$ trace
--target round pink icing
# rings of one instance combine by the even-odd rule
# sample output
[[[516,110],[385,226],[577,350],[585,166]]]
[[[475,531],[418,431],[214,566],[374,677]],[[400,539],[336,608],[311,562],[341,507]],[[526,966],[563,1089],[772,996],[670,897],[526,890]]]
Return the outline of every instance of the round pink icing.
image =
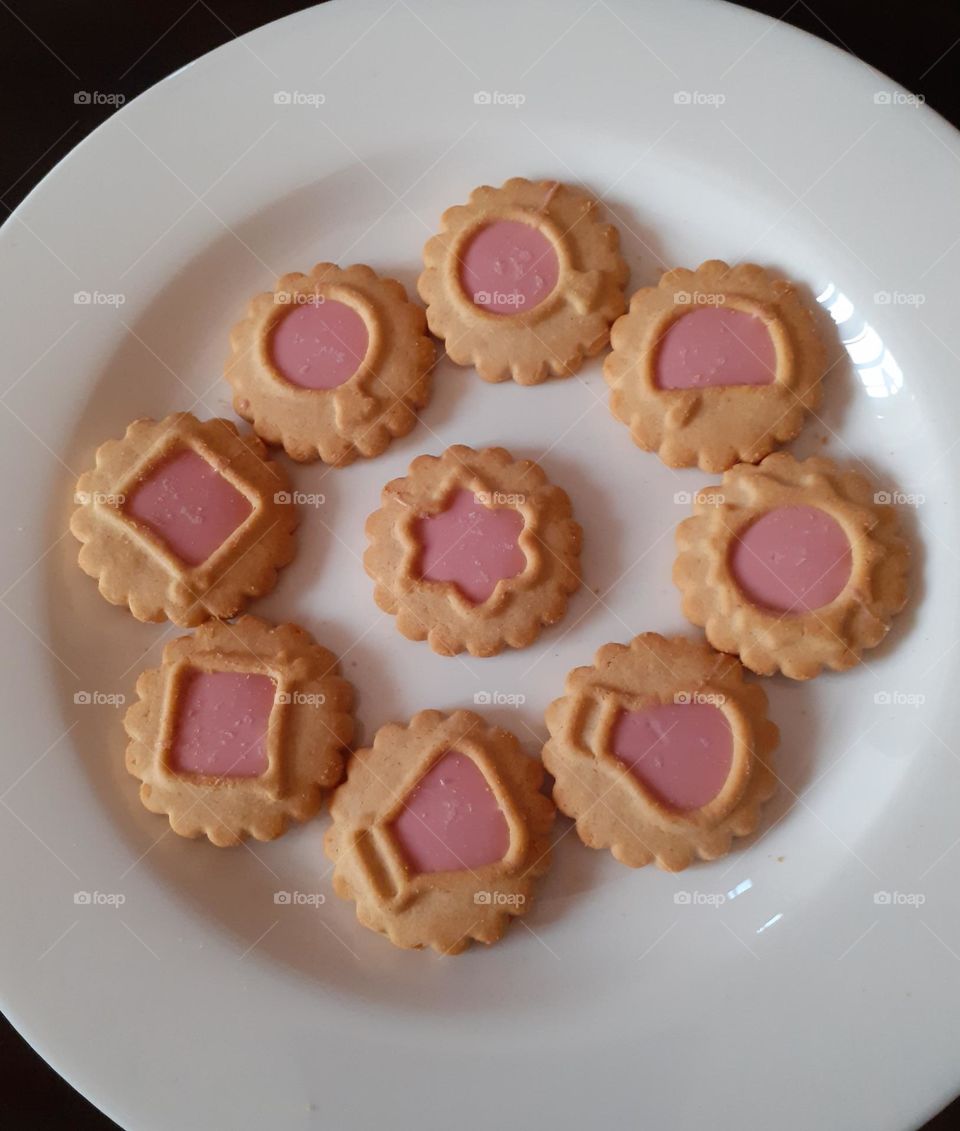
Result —
[[[274,681],[266,675],[251,673],[193,671],[186,675],[182,690],[171,755],[171,767],[176,770],[209,776],[238,778],[260,776],[267,768],[266,734],[276,691]]]
[[[526,559],[517,542],[524,525],[523,516],[512,507],[488,507],[479,502],[472,492],[462,489],[455,492],[448,507],[436,515],[422,517],[416,521],[415,534],[421,548],[419,572],[424,580],[453,582],[470,602],[480,605],[491,596],[498,581],[516,576],[526,567]]]
[[[709,703],[689,702],[662,705],[638,711],[621,711],[615,720],[612,737],[612,753],[662,802],[675,809],[685,811],[701,808],[719,794],[729,774],[733,753],[732,733],[727,719],[719,708]]]
[[[847,584],[852,566],[850,543],[841,526],[830,516],[818,508],[807,506],[791,506],[771,510],[750,524],[733,544],[730,557],[730,568],[740,588],[752,603],[772,611],[802,613],[822,607],[838,596]]]
[[[559,275],[559,261],[551,241],[532,225],[516,221],[499,220],[486,225],[469,242],[461,258],[460,279],[462,288],[473,303],[494,314],[511,315],[534,308],[554,291]]]
[[[660,340],[656,360],[656,383],[663,389],[685,389],[715,386],[764,385],[774,382],[776,374],[776,350],[767,326],[760,318],[742,311],[721,306],[695,308],[674,321]]]
[[[251,502],[193,450],[184,450],[161,464],[141,481],[124,508],[126,514],[148,528],[164,542],[175,555],[188,565],[197,566],[203,562],[239,527],[252,511]]]
[[[418,874],[477,868],[501,860],[509,848],[509,830],[506,820],[486,779],[471,758],[451,749],[445,752],[418,783],[406,801],[404,808],[392,825],[392,831],[409,866]]]
[[[331,299],[303,303],[293,306],[272,331],[270,346],[273,363],[283,377],[292,384],[309,389],[330,389],[342,385],[354,375],[362,363],[368,349],[369,337],[366,324],[358,312],[347,304]]]

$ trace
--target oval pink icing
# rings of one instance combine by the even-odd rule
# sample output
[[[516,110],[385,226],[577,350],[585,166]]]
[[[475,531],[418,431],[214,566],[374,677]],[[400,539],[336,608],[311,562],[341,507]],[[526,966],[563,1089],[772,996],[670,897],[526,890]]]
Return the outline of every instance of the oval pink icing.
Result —
[[[731,547],[730,568],[740,588],[751,602],[770,611],[802,613],[819,608],[829,603],[841,593],[850,577],[852,560],[850,544],[841,526],[829,515],[817,508],[808,506],[791,506],[771,510],[750,524]]]
[[[729,724],[721,709],[709,703],[689,702],[661,705],[638,711],[622,710],[615,720],[612,737],[612,753],[661,801],[674,809],[685,811],[701,808],[719,794],[729,774],[733,755],[733,739]]]
[[[287,381],[300,387],[315,389],[330,389],[342,385],[354,375],[366,356],[369,340],[366,324],[360,314],[347,304],[329,298],[295,305],[274,328],[270,343],[271,357],[276,368]]]
[[[164,542],[175,555],[188,565],[196,566],[204,562],[245,520],[253,510],[250,501],[231,484],[209,463],[193,450],[184,450],[161,464],[142,480],[124,507],[125,513],[148,528]]]
[[[171,765],[174,770],[218,777],[252,777],[261,775],[268,766],[266,740],[269,718],[275,699],[276,688],[273,680],[266,675],[251,673],[193,671],[187,674],[183,682],[171,754]]]
[[[406,801],[404,808],[392,824],[392,831],[405,858],[415,873],[426,873],[477,868],[501,860],[509,848],[509,829],[505,818],[485,777],[472,759],[461,753],[451,750],[445,752],[418,783]]]
[[[461,489],[454,493],[449,506],[438,514],[419,518],[415,525],[415,536],[421,548],[419,574],[424,580],[453,582],[470,602],[480,605],[491,596],[498,581],[516,576],[526,567],[526,559],[517,542],[524,525],[523,516],[513,507],[488,507],[479,502],[472,492]]]
[[[532,225],[517,221],[497,220],[483,227],[468,243],[462,255],[460,270],[460,282],[465,293],[474,304],[494,314],[509,315],[532,309],[548,297],[556,285],[559,274],[559,260],[551,241]]]
[[[663,389],[685,389],[721,386],[762,385],[773,383],[776,375],[776,350],[769,330],[760,318],[742,311],[722,306],[699,307],[682,315],[671,324],[659,342],[656,359],[656,383]]]

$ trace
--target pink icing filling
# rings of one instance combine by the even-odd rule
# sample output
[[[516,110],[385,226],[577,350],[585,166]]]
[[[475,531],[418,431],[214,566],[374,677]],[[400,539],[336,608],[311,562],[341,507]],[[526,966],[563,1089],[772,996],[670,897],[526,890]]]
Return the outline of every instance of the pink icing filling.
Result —
[[[279,322],[273,332],[270,345],[273,363],[286,380],[297,386],[313,389],[330,389],[342,385],[356,373],[367,352],[369,337],[364,319],[349,305],[332,299],[297,304]]]
[[[774,382],[776,371],[776,350],[769,331],[760,318],[735,309],[720,306],[699,308],[683,315],[672,323],[660,341],[656,361],[656,378],[659,388],[682,389],[716,386],[763,385]]]
[[[730,727],[722,711],[712,704],[692,702],[681,704],[666,704],[639,711],[621,711],[614,724],[612,739],[613,754],[659,799],[672,808],[685,811],[701,808],[718,795],[728,777],[733,757],[733,741]]]
[[[480,604],[490,597],[498,581],[516,576],[526,567],[526,559],[517,542],[523,527],[523,516],[511,507],[490,508],[476,501],[474,494],[466,490],[457,490],[448,508],[438,514],[421,518],[416,521],[415,535],[421,547],[420,575],[424,580],[453,582],[471,603]]]
[[[559,262],[551,241],[536,228],[523,222],[500,220],[485,226],[469,242],[462,256],[460,279],[463,290],[473,303],[495,314],[510,315],[531,309],[540,303],[553,291],[559,277]]]
[[[266,737],[269,717],[275,700],[275,683],[269,676],[250,673],[193,671],[185,677],[171,757],[172,768],[179,771],[218,777],[255,777],[267,769]]]
[[[791,506],[771,510],[752,523],[731,547],[730,568],[742,591],[756,605],[777,612],[805,612],[825,606],[841,593],[848,581],[852,566],[850,544],[841,526],[829,515],[815,507]]]
[[[163,463],[143,479],[125,506],[125,513],[147,527],[162,540],[177,557],[190,566],[200,565],[243,523],[253,509],[249,500],[237,490],[204,459],[193,450],[184,450]]]
[[[405,807],[393,823],[392,830],[409,865],[417,874],[476,868],[501,860],[509,848],[509,829],[505,818],[483,774],[469,757],[452,750],[444,753],[418,783],[405,803]]]

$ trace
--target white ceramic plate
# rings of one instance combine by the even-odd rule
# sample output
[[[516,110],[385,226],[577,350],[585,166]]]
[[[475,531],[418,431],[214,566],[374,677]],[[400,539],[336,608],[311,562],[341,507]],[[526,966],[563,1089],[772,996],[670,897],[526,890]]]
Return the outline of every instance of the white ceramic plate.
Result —
[[[301,13],[218,50],[123,109],[42,182],[0,236],[0,323],[4,345],[2,626],[4,747],[0,841],[3,906],[0,984],[12,1020],[67,1078],[124,1126],[139,1128],[405,1128],[625,1125],[885,1129],[914,1125],[958,1088],[960,772],[952,746],[958,678],[957,359],[956,275],[960,260],[958,135],[886,80],[820,42],[733,6],[694,2],[354,2]],[[227,852],[180,840],[141,808],[124,767],[120,708],[75,702],[76,692],[125,697],[171,633],[108,606],[78,569],[67,525],[75,476],[132,417],[192,408],[203,416],[230,412],[221,372],[228,330],[250,294],[319,259],[367,262],[413,287],[422,245],[445,206],[516,173],[580,181],[603,196],[622,234],[635,286],[655,280],[659,267],[717,257],[758,259],[804,281],[831,305],[850,353],[795,449],[862,463],[897,497],[916,546],[916,596],[885,644],[859,670],[805,684],[766,682],[783,741],[777,762],[783,785],[749,848],[677,876],[626,869],[581,847],[565,822],[538,908],[498,946],[453,960],[399,951],[355,923],[352,907],[333,899],[321,844],[325,817],[275,843]],[[305,517],[300,554],[258,613],[299,621],[339,654],[359,691],[363,736],[420,708],[471,705],[478,691],[526,695],[526,703],[489,709],[537,750],[544,706],[602,642],[685,627],[670,579],[673,528],[704,474],[671,471],[637,449],[610,415],[597,362],[576,379],[532,389],[491,385],[445,364],[421,426],[382,458],[338,472],[297,468],[298,488],[327,497]],[[570,493],[586,533],[586,584],[564,621],[529,650],[488,661],[443,659],[404,639],[375,607],[359,561],[364,516],[414,455],[460,441],[536,457]],[[275,904],[278,890],[328,896],[320,906]]]

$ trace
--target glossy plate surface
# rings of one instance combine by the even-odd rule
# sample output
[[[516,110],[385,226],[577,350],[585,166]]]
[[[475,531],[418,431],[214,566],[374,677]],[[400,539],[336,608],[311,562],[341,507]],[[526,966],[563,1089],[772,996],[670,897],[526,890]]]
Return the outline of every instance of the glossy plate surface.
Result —
[[[960,388],[955,276],[960,262],[960,147],[956,133],[887,80],[820,42],[734,6],[700,2],[375,3],[356,0],[295,15],[210,54],[123,109],[42,182],[0,234],[0,330],[4,344],[0,693],[6,736],[0,786],[0,991],[14,1022],[69,1080],[126,1127],[408,1129],[507,1126],[582,1128],[602,1116],[616,1125],[898,1129],[914,1124],[960,1086],[960,913],[956,902],[960,773],[955,752]],[[76,474],[133,418],[189,408],[202,416],[230,413],[222,371],[229,329],[251,294],[321,259],[367,263],[413,287],[421,248],[445,207],[516,174],[570,179],[601,195],[622,233],[635,287],[656,280],[659,268],[716,257],[759,260],[807,283],[837,318],[849,355],[831,374],[823,409],[793,448],[863,464],[897,500],[916,549],[916,597],[883,646],[858,670],[805,685],[769,680],[772,714],[784,732],[777,765],[783,784],[752,847],[678,876],[626,869],[581,847],[565,824],[537,909],[496,948],[447,961],[397,950],[355,924],[352,907],[334,899],[321,846],[325,817],[275,843],[227,852],[180,840],[140,807],[122,763],[121,697],[172,634],[107,606],[77,567],[67,524]],[[338,472],[296,468],[297,489],[308,494],[300,554],[258,614],[299,621],[338,654],[359,691],[364,740],[386,721],[491,698],[487,712],[537,751],[544,707],[603,642],[685,629],[670,577],[674,528],[708,475],[671,471],[637,449],[608,412],[599,363],[541,388],[490,386],[445,362],[421,426],[381,458]],[[531,649],[492,660],[443,659],[404,639],[375,607],[360,561],[364,517],[415,455],[454,443],[502,444],[541,463],[569,492],[585,529],[585,581],[565,620]]]

